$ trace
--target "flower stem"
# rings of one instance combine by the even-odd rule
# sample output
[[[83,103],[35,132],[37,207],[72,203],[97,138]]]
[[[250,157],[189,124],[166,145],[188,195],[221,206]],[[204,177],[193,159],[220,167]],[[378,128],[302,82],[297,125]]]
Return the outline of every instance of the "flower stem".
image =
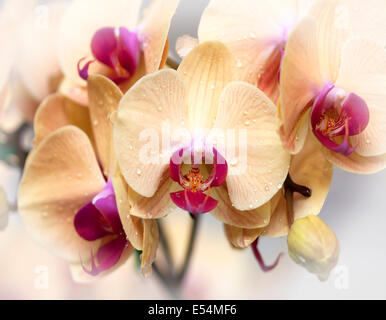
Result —
[[[179,63],[177,62],[173,59],[169,57],[168,56],[166,63],[169,67],[175,70],[177,70],[179,66]]]
[[[284,194],[286,201],[286,208],[288,223],[288,227],[291,228],[291,227],[294,222],[294,217],[293,198],[293,194],[296,192],[308,198],[312,196],[312,190],[308,187],[297,184],[293,181],[289,173],[284,184]]]
[[[195,240],[197,235],[199,224],[200,219],[200,215],[196,215],[196,216],[191,214],[191,215],[193,219],[193,223],[189,240],[188,248],[186,252],[184,262],[181,269],[177,275],[175,280],[177,288],[178,287],[180,287],[188,269],[192,256],[194,248]]]
[[[196,216],[191,214],[193,222],[188,245],[183,264],[177,273],[177,269],[174,264],[170,248],[161,223],[159,221],[159,229],[160,241],[167,263],[167,272],[161,270],[156,263],[153,264],[153,268],[154,272],[168,291],[173,297],[178,297],[181,287],[183,281],[186,275],[192,256],[194,250],[194,246],[197,235],[200,220],[200,216]]]

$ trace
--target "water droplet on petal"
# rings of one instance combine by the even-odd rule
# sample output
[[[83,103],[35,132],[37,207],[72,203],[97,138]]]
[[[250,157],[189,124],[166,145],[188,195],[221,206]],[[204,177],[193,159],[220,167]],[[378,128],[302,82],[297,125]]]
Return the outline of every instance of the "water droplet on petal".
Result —
[[[139,177],[142,173],[141,169],[137,169],[136,174],[137,172],[137,174]]]

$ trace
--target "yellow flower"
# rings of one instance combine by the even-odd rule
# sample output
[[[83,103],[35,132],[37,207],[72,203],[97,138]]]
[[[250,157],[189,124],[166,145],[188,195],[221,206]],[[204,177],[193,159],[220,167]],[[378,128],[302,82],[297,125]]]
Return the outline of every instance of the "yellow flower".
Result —
[[[104,274],[124,263],[133,249],[128,240],[139,250],[143,250],[142,267],[146,273],[154,258],[158,242],[158,233],[157,226],[152,220],[146,221],[133,217],[125,221],[125,234],[118,215],[122,205],[118,200],[119,195],[112,187],[111,181],[115,171],[116,163],[112,145],[112,121],[122,95],[120,89],[110,80],[102,76],[90,76],[88,84],[89,108],[79,105],[59,94],[52,95],[42,103],[35,117],[35,146],[27,160],[18,194],[18,202],[19,212],[27,229],[39,243],[70,263],[74,278],[79,281],[82,268],[93,275]],[[107,203],[115,208],[110,217],[111,211],[99,208]],[[88,215],[98,216],[98,219],[84,219]],[[81,263],[91,264],[91,271]],[[98,211],[103,213],[102,226],[100,218]]]
[[[316,1],[307,16],[296,27],[289,36],[282,65],[280,84],[280,111],[283,123],[281,133],[287,148],[295,154],[300,151],[307,137],[309,126],[314,136],[319,140],[318,144],[327,159],[337,166],[345,170],[357,173],[374,173],[386,167],[386,148],[385,129],[386,111],[384,88],[386,77],[386,54],[383,43],[378,42],[385,38],[385,18],[386,6],[384,1],[330,0],[332,1]]]
[[[243,228],[256,228],[266,226],[269,222],[271,212],[269,201],[278,190],[277,186],[283,183],[288,172],[289,156],[283,147],[277,133],[278,125],[275,105],[256,87],[244,82],[233,82],[236,66],[233,56],[225,46],[219,42],[206,42],[193,49],[183,61],[177,71],[171,70],[164,70],[142,78],[126,93],[120,103],[114,134],[115,148],[120,170],[128,188],[147,198],[153,205],[146,211],[140,202],[130,210],[129,214],[146,219],[156,219],[166,216],[176,205],[187,210],[190,206],[200,214],[206,208],[218,219],[227,224]],[[197,137],[197,132],[205,131],[203,141],[208,141],[207,132],[212,129],[231,130],[245,130],[247,134],[245,151],[247,163],[246,171],[235,175],[241,163],[233,162],[232,158],[226,158],[229,172],[225,182],[208,189],[201,181],[192,180],[193,185],[186,181],[172,163],[171,159],[181,146],[176,144],[161,151],[158,143],[156,150],[152,150],[156,156],[155,161],[144,163],[140,157],[144,141],[140,139],[144,130],[152,129],[157,135],[157,139],[162,136],[164,123],[170,124],[171,131],[182,129],[190,135],[189,141],[185,141],[189,147]],[[176,193],[175,187],[180,188],[173,180],[178,182],[184,190]],[[194,178],[200,175],[196,172],[190,171]],[[204,206],[209,203],[211,210]]]
[[[85,86],[86,82],[82,77],[87,78],[87,74],[103,74],[116,82],[124,92],[146,73],[151,73],[160,69],[164,66],[168,52],[168,43],[167,38],[171,21],[180,0],[154,0],[144,12],[143,18],[139,21],[139,16],[142,0],[114,0],[110,1],[100,0],[75,0],[69,7],[62,20],[57,40],[60,66],[65,77],[60,89],[62,93],[81,104],[87,105],[87,94]],[[86,61],[82,66],[82,72],[78,72],[77,66],[82,60]],[[122,40],[126,36],[130,37]]]
[[[324,281],[328,279],[330,272],[337,264],[340,250],[338,239],[332,230],[319,218],[313,215],[308,216],[297,220],[292,226],[288,235],[288,246],[290,257],[297,263],[301,265],[311,272],[317,275],[320,280]]]

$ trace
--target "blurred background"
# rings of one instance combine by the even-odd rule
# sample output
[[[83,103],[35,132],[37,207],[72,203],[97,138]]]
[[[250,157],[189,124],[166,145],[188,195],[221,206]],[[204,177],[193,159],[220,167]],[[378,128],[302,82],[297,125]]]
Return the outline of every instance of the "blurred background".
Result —
[[[332,272],[328,281],[322,283],[316,277],[294,263],[288,256],[286,238],[274,239],[262,238],[260,248],[266,263],[272,263],[280,252],[285,253],[277,268],[268,273],[262,273],[250,249],[244,251],[232,249],[226,240],[222,225],[208,214],[203,217],[192,262],[183,286],[181,298],[186,299],[386,299],[386,171],[373,175],[363,176],[350,174],[335,169],[331,190],[321,214],[322,219],[332,228],[340,240],[341,252],[338,265]],[[112,274],[94,283],[84,284],[75,284],[72,279],[67,264],[36,245],[26,232],[16,212],[11,212],[9,224],[5,231],[0,231],[0,299],[172,299],[155,275],[145,280],[140,274],[134,257]],[[173,21],[170,35],[172,55],[176,38],[186,33],[195,36],[201,13],[209,0],[182,0]],[[177,210],[167,218],[168,234],[177,260],[181,260],[189,233],[190,217]],[[4,188],[11,203],[15,203],[20,170],[16,167],[0,162],[0,186]],[[0,42],[0,51],[8,44]],[[151,1],[143,1],[145,6]],[[40,1],[43,5],[48,1]]]

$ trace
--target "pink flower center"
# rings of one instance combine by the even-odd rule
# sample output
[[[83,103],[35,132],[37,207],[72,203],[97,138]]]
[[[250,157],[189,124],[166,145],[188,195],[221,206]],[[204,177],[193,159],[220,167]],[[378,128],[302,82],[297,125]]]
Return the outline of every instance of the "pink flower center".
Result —
[[[172,200],[178,207],[195,215],[209,212],[216,208],[218,202],[210,196],[210,188],[222,185],[226,178],[228,168],[225,158],[221,156],[215,148],[208,149],[203,154],[195,151],[193,146],[186,148],[182,148],[173,154],[170,161],[170,175],[172,179],[178,183],[184,190],[176,192],[170,194]],[[202,165],[207,165],[213,167],[207,179],[204,179],[204,175],[200,169]],[[182,166],[184,162],[190,164],[190,169],[185,175],[182,171]]]
[[[313,132],[320,142],[327,148],[333,151],[347,156],[355,151],[356,146],[351,146],[349,140],[350,136],[358,135],[365,130],[369,122],[369,111],[367,105],[363,99],[354,93],[347,94],[344,90],[336,87],[332,84],[328,83],[323,88],[315,100],[312,110],[311,117],[311,123]]]
[[[118,28],[106,27],[97,31],[93,37],[91,43],[91,50],[94,57],[97,61],[111,69],[113,75],[106,75],[117,84],[119,84],[129,79],[135,72],[138,66],[140,57],[140,42],[137,33],[131,32],[123,27]],[[88,61],[81,69],[80,65],[84,58],[78,62],[78,70],[79,76],[85,80],[88,79],[90,65],[95,61]]]

